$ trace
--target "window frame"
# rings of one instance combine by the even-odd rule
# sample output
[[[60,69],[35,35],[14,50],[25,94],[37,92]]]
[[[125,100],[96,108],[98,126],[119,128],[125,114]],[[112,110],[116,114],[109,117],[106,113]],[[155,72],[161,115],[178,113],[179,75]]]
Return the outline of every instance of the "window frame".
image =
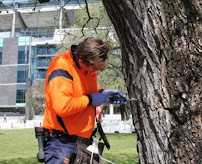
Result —
[[[16,90],[16,103],[25,103],[26,101],[26,89],[20,89]],[[19,94],[19,92],[20,92],[20,93]],[[22,95],[21,96],[21,94],[22,94]]]
[[[17,73],[17,83],[26,83],[26,81],[28,77],[28,70],[18,70]],[[20,75],[21,71],[23,75],[22,76]]]
[[[29,50],[28,45],[26,49],[26,46],[21,46],[20,50],[18,50],[18,64],[28,64],[29,62]],[[24,49],[24,50],[21,49],[25,48]],[[27,52],[24,51],[28,50],[27,51]],[[25,56],[26,55],[28,56]]]

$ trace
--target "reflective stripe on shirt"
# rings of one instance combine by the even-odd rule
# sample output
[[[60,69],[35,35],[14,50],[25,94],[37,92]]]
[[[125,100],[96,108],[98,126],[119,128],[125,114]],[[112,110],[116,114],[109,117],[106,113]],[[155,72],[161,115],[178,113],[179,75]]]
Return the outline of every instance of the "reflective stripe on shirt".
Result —
[[[58,70],[54,70],[49,76],[48,81],[49,83],[53,78],[61,76],[69,79],[73,81],[73,77],[66,71],[62,69],[56,69]]]

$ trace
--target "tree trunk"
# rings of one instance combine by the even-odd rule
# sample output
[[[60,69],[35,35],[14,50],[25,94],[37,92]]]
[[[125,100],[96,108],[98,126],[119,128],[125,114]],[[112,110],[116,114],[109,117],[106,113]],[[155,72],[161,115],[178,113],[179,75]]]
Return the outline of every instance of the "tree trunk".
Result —
[[[133,119],[138,137],[137,145],[141,164],[169,164],[173,163],[180,164],[202,164],[202,70],[201,37],[202,13],[201,5],[199,0],[141,0],[103,0],[103,3],[116,31],[120,41],[126,74],[126,80],[129,96],[142,100],[130,102],[133,109]]]

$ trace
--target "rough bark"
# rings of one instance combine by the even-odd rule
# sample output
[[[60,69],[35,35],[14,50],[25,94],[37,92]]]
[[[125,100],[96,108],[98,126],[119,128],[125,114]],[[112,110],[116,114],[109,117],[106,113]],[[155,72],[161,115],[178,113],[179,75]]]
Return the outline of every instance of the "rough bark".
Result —
[[[138,139],[137,145],[141,164],[153,163],[154,164],[169,164],[173,163],[180,164],[198,164],[202,163],[202,72],[201,36],[202,14],[201,4],[199,0],[132,0],[103,0],[103,3],[116,31],[120,41],[126,72],[126,79],[129,95],[142,101],[131,102],[133,109],[133,117],[134,125],[137,131]]]

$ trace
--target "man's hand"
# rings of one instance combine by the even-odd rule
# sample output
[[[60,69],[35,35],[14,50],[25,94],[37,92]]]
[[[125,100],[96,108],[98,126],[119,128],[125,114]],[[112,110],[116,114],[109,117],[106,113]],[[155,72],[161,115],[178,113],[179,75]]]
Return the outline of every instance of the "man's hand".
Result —
[[[106,96],[99,92],[94,92],[96,93],[93,93],[89,95],[88,96],[90,101],[90,105],[97,106],[99,106],[104,103],[108,102],[108,100],[107,96]]]
[[[108,97],[108,101],[106,102],[113,104],[118,104],[125,105],[127,104],[125,96],[121,91],[117,90],[105,90],[101,92],[103,93],[102,94]],[[115,97],[119,97],[117,99],[113,98]]]

